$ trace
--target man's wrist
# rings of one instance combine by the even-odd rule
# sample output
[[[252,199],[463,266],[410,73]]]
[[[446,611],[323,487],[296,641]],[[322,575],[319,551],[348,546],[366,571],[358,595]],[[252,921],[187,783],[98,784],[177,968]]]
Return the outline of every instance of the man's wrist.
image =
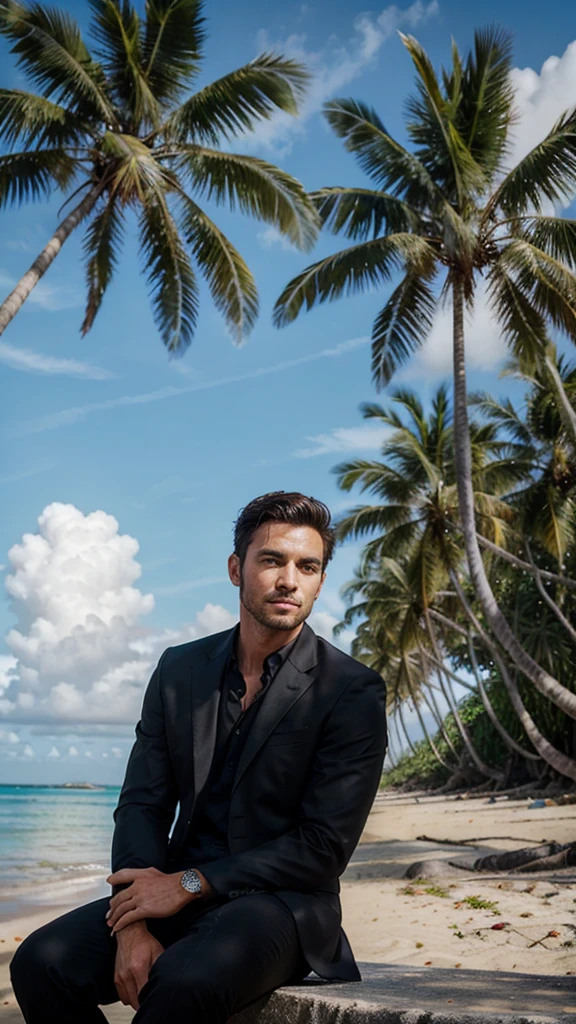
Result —
[[[127,925],[114,934],[118,942],[126,941],[130,941],[135,937],[139,935],[144,936],[149,934],[149,933],[146,921],[142,919]]]
[[[193,900],[211,895],[214,891],[211,885],[207,879],[199,869],[194,868],[192,869],[187,869],[178,873],[182,891],[188,902]],[[200,883],[200,890],[195,892],[188,889],[183,883],[183,878],[186,873],[191,871],[196,875]]]

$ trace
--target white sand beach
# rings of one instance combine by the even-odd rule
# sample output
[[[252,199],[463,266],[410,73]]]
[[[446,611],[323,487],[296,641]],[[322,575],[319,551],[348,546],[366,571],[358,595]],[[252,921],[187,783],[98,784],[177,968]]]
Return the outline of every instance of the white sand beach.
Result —
[[[538,841],[553,840],[564,844],[576,838],[576,806],[550,806],[529,810],[530,800],[471,798],[378,795],[360,843],[342,881],[343,923],[358,961],[369,962],[551,974],[576,974],[576,872],[573,868],[546,874],[479,875],[452,868],[447,876],[425,881],[408,881],[402,876],[411,863],[425,859],[470,860],[491,852],[515,849]],[[15,948],[36,927],[70,908],[51,906],[33,909],[0,925],[0,1020],[13,1024],[22,1021],[9,985],[8,964]],[[436,840],[477,840],[475,848],[418,840],[422,834]],[[114,1010],[111,1017],[130,1020],[130,1011]],[[83,892],[81,903],[93,897]]]

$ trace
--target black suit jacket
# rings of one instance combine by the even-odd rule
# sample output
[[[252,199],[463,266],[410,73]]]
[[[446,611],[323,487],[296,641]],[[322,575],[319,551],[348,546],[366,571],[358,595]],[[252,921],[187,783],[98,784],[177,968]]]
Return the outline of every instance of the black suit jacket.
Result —
[[[380,676],[329,644],[304,624],[305,632],[264,695],[240,758],[231,795],[228,838],[230,855],[206,865],[206,874],[218,893],[234,899],[258,891],[273,891],[292,909],[305,957],[315,973],[332,980],[360,980],[360,974],[341,925],[340,878],[358,842],[379,784],[386,747],[385,688]],[[165,650],[150,680],[116,812],[111,868],[154,866],[166,872],[182,866],[182,855],[193,833],[195,807],[208,778],[214,748],[222,677],[231,650],[233,629]],[[177,804],[180,809],[169,839]]]

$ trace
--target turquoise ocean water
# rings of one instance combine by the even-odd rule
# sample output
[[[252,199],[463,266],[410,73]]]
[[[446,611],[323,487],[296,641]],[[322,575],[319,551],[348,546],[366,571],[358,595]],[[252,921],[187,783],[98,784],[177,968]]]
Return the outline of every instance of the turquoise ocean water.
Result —
[[[102,882],[110,869],[110,849],[113,827],[112,814],[118,799],[119,787],[108,787],[96,790],[68,789],[0,785],[0,915],[5,918],[42,904],[60,904],[85,901],[109,893],[109,886]]]

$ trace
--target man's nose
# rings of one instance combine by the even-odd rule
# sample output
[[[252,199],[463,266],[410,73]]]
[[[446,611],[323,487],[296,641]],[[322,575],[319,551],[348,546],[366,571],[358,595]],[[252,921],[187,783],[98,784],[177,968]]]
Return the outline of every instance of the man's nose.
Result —
[[[278,589],[287,590],[295,590],[298,584],[297,577],[296,567],[292,565],[286,565],[281,568],[278,575],[276,585]]]

